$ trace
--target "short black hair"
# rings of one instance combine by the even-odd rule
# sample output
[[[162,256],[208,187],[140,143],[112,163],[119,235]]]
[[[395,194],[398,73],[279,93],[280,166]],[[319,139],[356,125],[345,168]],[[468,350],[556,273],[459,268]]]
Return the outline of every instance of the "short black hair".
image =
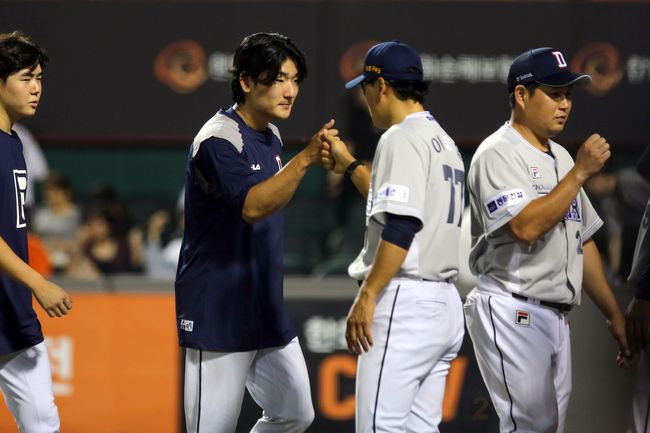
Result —
[[[524,85],[524,86],[528,91],[530,94],[534,93],[537,88],[540,85],[536,82],[530,82]],[[510,108],[514,110],[515,104],[514,93],[514,89],[513,92],[509,93],[509,100]]]
[[[233,60],[231,91],[234,102],[239,103],[244,102],[244,94],[239,81],[241,75],[246,76],[256,83],[271,85],[276,79],[280,72],[282,64],[285,60],[290,59],[294,62],[297,69],[297,82],[301,82],[307,77],[307,69],[305,57],[289,37],[276,33],[258,32],[245,37],[235,52]]]
[[[44,69],[49,60],[47,53],[33,41],[30,37],[18,31],[0,34],[0,80],[6,81],[9,76],[21,70],[26,69],[33,71],[39,65]]]
[[[423,105],[425,96],[427,95],[430,83],[427,81],[414,81],[392,80],[385,80],[394,90],[397,98],[402,101],[413,100]],[[378,78],[374,78],[370,79],[366,79],[360,84],[363,86],[376,82]]]

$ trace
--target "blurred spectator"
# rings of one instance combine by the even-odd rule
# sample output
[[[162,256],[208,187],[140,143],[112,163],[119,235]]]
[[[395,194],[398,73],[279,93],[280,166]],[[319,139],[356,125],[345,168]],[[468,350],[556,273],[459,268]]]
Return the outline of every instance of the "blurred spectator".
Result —
[[[97,184],[92,186],[88,195],[84,219],[79,231],[77,255],[66,271],[67,276],[92,277],[93,275],[132,272],[141,272],[143,267],[143,230],[133,224],[129,213],[125,204],[110,186]]]
[[[27,181],[28,183],[25,204],[29,209],[35,204],[35,182],[43,181],[48,175],[49,169],[47,162],[41,149],[36,139],[24,125],[15,122],[12,129],[17,133],[23,144],[23,153],[29,175]]]
[[[107,218],[110,220],[113,234],[118,237],[128,237],[129,233],[134,227],[133,221],[125,203],[117,194],[113,188],[107,185],[101,184],[95,184],[90,187],[87,197],[86,204],[86,208],[95,211],[100,210],[106,213]]]
[[[621,240],[620,263],[618,269],[618,274],[620,278],[625,279],[629,275],[633,259],[636,237],[650,194],[650,183],[641,176],[633,166],[619,171],[617,178],[617,182],[615,194],[616,200],[616,207],[621,225]]]
[[[88,211],[81,226],[79,239],[81,250],[86,257],[100,274],[108,274],[141,271],[142,239],[137,240],[138,234],[126,236],[119,228],[109,210],[95,208]]]
[[[604,170],[595,176],[585,185],[596,210],[605,222],[603,233],[597,233],[598,236],[594,239],[602,250],[607,252],[604,256],[610,276],[615,284],[626,278],[630,271],[634,250],[634,245],[636,234],[650,194],[650,183],[643,179],[633,167],[618,168],[616,164],[608,163]]]
[[[620,266],[621,232],[621,225],[616,207],[616,202],[615,193],[617,181],[617,169],[614,163],[610,160],[601,171],[595,175],[585,184],[585,188],[596,211],[605,223],[601,229],[594,236],[594,240],[602,254],[606,271],[610,280],[616,280],[613,274],[617,274]]]
[[[164,211],[159,211],[153,214],[149,221],[145,250],[145,270],[147,275],[154,279],[167,280],[172,281],[175,279],[182,241],[184,221],[183,209],[179,208],[177,214],[178,226],[170,236],[171,240],[163,244],[163,235],[165,230],[169,225],[170,217],[168,212]]]
[[[68,178],[58,173],[51,173],[43,183],[43,204],[34,211],[32,227],[33,231],[40,236],[47,248],[54,269],[60,271],[68,265],[72,251],[75,245],[77,232],[79,228],[81,216],[80,210],[73,200],[73,193]]]

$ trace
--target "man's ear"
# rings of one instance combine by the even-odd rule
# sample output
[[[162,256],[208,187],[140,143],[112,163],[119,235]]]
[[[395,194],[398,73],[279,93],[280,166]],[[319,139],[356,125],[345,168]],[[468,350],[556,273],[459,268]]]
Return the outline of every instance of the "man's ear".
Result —
[[[379,89],[379,94],[383,95],[387,94],[389,86],[385,79],[383,77],[379,77],[377,81],[378,91]]]
[[[250,80],[249,76],[242,72],[239,76],[239,82],[241,87],[245,94],[246,93],[250,93],[252,90],[251,80]]]
[[[517,85],[513,91],[514,101],[515,105],[523,108],[528,101],[530,94],[525,86],[521,85]]]

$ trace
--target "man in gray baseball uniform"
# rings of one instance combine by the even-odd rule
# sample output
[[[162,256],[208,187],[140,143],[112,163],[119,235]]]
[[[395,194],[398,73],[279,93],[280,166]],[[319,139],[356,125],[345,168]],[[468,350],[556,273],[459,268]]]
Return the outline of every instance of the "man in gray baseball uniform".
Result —
[[[639,228],[631,271],[627,282],[635,289],[634,297],[628,306],[625,314],[627,338],[631,349],[638,358],[638,364],[637,377],[632,405],[632,423],[627,433],[650,433],[650,357],[648,353],[650,341],[650,232],[648,228],[650,217],[650,200],[649,200]],[[638,171],[646,180],[650,181],[650,145],[642,156],[637,167]]]
[[[478,285],[468,296],[465,305],[468,332],[472,339],[479,366],[499,418],[501,432],[562,433],[571,389],[570,346],[568,312],[580,302],[583,288],[603,313],[623,355],[630,356],[626,343],[624,319],[605,277],[598,251],[591,237],[602,224],[582,188],[585,181],[600,170],[611,154],[608,142],[598,134],[591,135],[579,148],[575,164],[567,151],[551,139],[563,130],[572,107],[571,93],[574,87],[591,82],[590,76],[571,72],[562,53],[552,48],[538,48],[523,53],[513,61],[507,78],[512,110],[510,120],[481,143],[472,160],[468,175],[471,209],[472,250],[470,256],[470,267],[478,277]]]
[[[461,301],[453,282],[458,272],[457,250],[463,204],[465,174],[462,160],[455,144],[422,104],[429,83],[424,82],[420,56],[409,46],[396,40],[373,46],[367,53],[363,74],[346,84],[347,89],[360,85],[375,126],[386,130],[378,144],[371,172],[347,152],[345,145],[336,137],[326,136],[323,152],[323,164],[338,173],[345,173],[367,201],[365,245],[358,257],[349,267],[349,275],[361,284],[347,319],[346,338],[349,350],[359,355],[356,388],[356,433],[385,432],[438,432],[447,372],[461,345],[464,332]]]

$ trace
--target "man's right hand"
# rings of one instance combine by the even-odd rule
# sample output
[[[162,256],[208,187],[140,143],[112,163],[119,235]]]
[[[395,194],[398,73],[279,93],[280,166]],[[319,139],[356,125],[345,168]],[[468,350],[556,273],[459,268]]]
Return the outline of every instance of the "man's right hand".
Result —
[[[42,307],[50,317],[61,317],[67,314],[71,310],[73,301],[71,297],[59,286],[47,280],[43,279],[42,283],[33,289],[34,296]]]
[[[325,123],[317,133],[313,135],[308,144],[302,152],[308,161],[309,165],[313,165],[321,162],[321,153],[323,146],[325,136],[331,136],[336,137],[339,131],[333,128],[335,121],[336,120],[332,119]]]
[[[600,171],[611,155],[610,146],[606,139],[598,134],[593,134],[582,144],[577,153],[575,167],[576,173],[583,182]]]
[[[355,159],[350,153],[345,143],[336,136],[325,134],[323,137],[323,147],[321,153],[321,159],[325,168],[338,174],[342,174],[345,170]]]

